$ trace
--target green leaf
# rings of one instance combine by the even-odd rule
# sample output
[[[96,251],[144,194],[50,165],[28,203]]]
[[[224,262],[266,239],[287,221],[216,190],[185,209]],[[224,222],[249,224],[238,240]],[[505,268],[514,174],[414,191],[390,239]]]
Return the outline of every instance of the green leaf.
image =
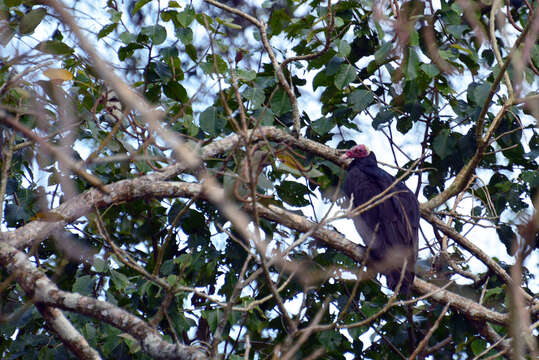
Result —
[[[264,91],[258,87],[249,87],[243,91],[242,96],[247,100],[251,102],[251,108],[256,109],[260,108],[263,103],[265,99]]]
[[[274,95],[271,100],[271,108],[275,115],[279,116],[288,112],[292,110],[291,105],[289,97],[283,89],[279,89]]]
[[[156,103],[160,100],[161,96],[161,86],[157,85],[151,85],[153,86],[149,86],[147,90],[144,94],[147,99],[152,103]]]
[[[288,14],[286,9],[282,8],[280,9],[276,9],[272,11],[269,19],[268,24],[271,30],[271,35],[277,35],[282,32],[291,21],[290,17]]]
[[[451,136],[451,132],[447,129],[443,129],[435,138],[433,142],[433,148],[436,153],[442,159],[444,159],[455,151],[456,143],[457,145],[457,140]]]
[[[197,61],[197,52],[195,47],[191,44],[187,44],[185,49],[186,51],[186,52],[191,59],[191,60],[196,61]]]
[[[417,74],[419,66],[419,59],[417,54],[413,47],[409,47],[408,50],[408,56],[406,60],[406,64],[404,69],[404,73],[407,80],[414,80],[417,78]]]
[[[122,291],[124,290],[131,284],[127,276],[122,273],[115,270],[111,270],[111,279],[114,285],[117,289]]]
[[[491,83],[487,82],[480,85],[476,83],[472,83],[468,88],[468,100],[478,106],[483,106],[488,96],[491,87]]]
[[[200,128],[211,135],[215,136],[221,133],[224,128],[225,124],[225,120],[221,117],[217,117],[217,110],[214,106],[210,106],[205,110],[201,113],[199,118]]]
[[[96,272],[100,273],[104,273],[108,271],[108,263],[100,257],[95,256],[93,260],[93,266]]]
[[[236,71],[237,73],[238,78],[243,81],[251,81],[255,79],[256,77],[256,71],[252,70],[237,69]]]
[[[122,47],[119,48],[118,53],[118,58],[122,61],[126,59],[127,58],[132,56],[135,50],[144,48],[143,47],[143,46],[137,43],[132,42],[134,43],[130,43],[126,46]]]
[[[438,68],[435,64],[421,64],[420,69],[431,78],[433,78],[438,75],[440,74],[440,72]]]
[[[153,72],[151,77],[152,81],[157,81],[157,80],[154,75],[157,75],[161,81],[168,81],[172,79],[173,75],[170,67],[169,64],[161,61],[159,61],[151,64],[150,69],[154,71]]]
[[[54,55],[67,55],[72,54],[74,50],[70,47],[64,43],[58,40],[48,40],[42,42],[38,44],[37,49],[41,51],[42,52]]]
[[[323,86],[328,86],[329,84],[327,72],[322,70],[317,73],[313,79],[312,86],[313,86],[313,90],[317,90],[317,88]]]
[[[143,34],[149,36],[152,41],[153,45],[158,45],[164,42],[166,39],[167,34],[166,30],[163,26],[159,25],[154,25],[152,26],[146,26],[142,27],[141,34]]]
[[[350,45],[347,41],[340,39],[337,44],[338,52],[338,56],[345,58],[346,57],[350,54],[351,50],[351,46]]]
[[[174,31],[176,36],[184,45],[191,44],[193,40],[193,31],[189,28],[178,28]]]
[[[19,30],[21,34],[28,34],[32,33],[35,29],[41,22],[45,16],[47,12],[45,8],[39,7],[41,8],[34,9],[25,14],[20,21],[19,26]]]
[[[511,255],[513,254],[513,241],[515,237],[515,235],[511,227],[507,225],[502,223],[498,227],[496,231],[500,240],[505,246],[507,252]],[[487,203],[487,202],[486,198],[482,197],[479,198],[484,202],[482,203]],[[483,191],[484,194],[486,194],[486,191]]]
[[[135,4],[132,11],[132,15],[134,15],[145,5],[151,1],[152,0],[140,0],[135,3]]]
[[[172,20],[176,25],[177,19],[177,11],[166,10],[161,12],[161,19],[165,22],[171,21]],[[170,3],[169,4],[170,6]]]
[[[85,275],[77,278],[76,279],[72,287],[72,291],[80,294],[85,296],[92,295],[93,293],[94,288],[95,284],[95,278],[94,278],[90,275]]]
[[[111,8],[107,10],[108,15],[109,14],[111,22],[116,23],[120,22],[122,14],[122,13],[114,9]]]
[[[168,47],[164,47],[159,50],[159,55],[166,59],[167,60],[171,57],[176,57],[180,54],[179,53],[178,49],[174,46],[170,46]]]
[[[204,314],[208,321],[208,322],[211,332],[215,332],[219,323],[219,319],[221,318],[221,310],[217,309],[215,310],[208,311]]]
[[[269,126],[273,125],[274,121],[274,115],[271,109],[266,108],[257,109],[253,116],[258,121],[259,121],[262,126]]]
[[[342,336],[340,333],[332,331],[323,331],[319,333],[318,332],[317,337],[318,339],[325,349],[329,349],[330,351],[334,351],[337,349],[340,344],[342,340]]]
[[[525,170],[524,172],[523,170],[519,177],[524,181],[528,183],[530,188],[539,187],[539,171]]]
[[[225,74],[228,70],[228,66],[227,64],[220,55],[216,54],[213,57],[211,54],[206,57],[206,62],[201,63],[200,66],[206,74],[211,74],[217,72],[221,74]],[[217,65],[217,70],[216,68]]]
[[[484,298],[483,298],[485,302],[487,301],[489,297],[502,294],[504,293],[504,289],[501,287],[495,287],[497,288],[488,289],[485,293]],[[512,231],[511,230],[511,235],[513,235]]]
[[[171,80],[165,85],[163,87],[164,94],[168,97],[174,100],[184,103],[188,102],[188,97],[186,89],[180,84],[176,81]]]
[[[393,44],[390,42],[386,42],[381,45],[381,47],[374,53],[375,59],[376,64],[381,64],[385,61],[387,56],[392,48],[393,48]]]
[[[374,97],[371,91],[366,90],[362,89],[355,89],[350,95],[348,100],[350,105],[354,111],[359,112],[364,110],[373,103]]]
[[[119,23],[113,23],[106,25],[101,29],[97,35],[97,38],[100,39],[107,36],[108,35],[112,32],[114,31],[118,24]]]
[[[356,78],[356,72],[355,68],[351,65],[346,63],[347,64],[341,64],[335,78],[335,85],[338,89],[342,89],[345,87]]]
[[[195,234],[199,232],[204,229],[205,225],[205,219],[204,215],[200,212],[192,209],[189,209],[185,215],[181,219],[181,226],[183,231],[188,235]]]
[[[459,39],[462,38],[463,32],[470,28],[466,25],[447,25],[446,28],[448,33],[452,34],[455,38]]]
[[[188,114],[184,116],[183,121],[183,125],[184,127],[187,131],[190,136],[195,136],[198,134],[199,130],[198,126],[195,123],[192,115]]]
[[[312,168],[308,171],[307,172],[303,171],[301,171],[297,168],[288,165],[283,162],[279,164],[277,168],[279,172],[284,172],[289,173],[297,177],[301,177],[305,176],[312,179],[313,178],[317,178],[324,175],[321,171],[316,168]]]
[[[324,117],[312,123],[312,129],[317,133],[320,135],[324,135],[328,134],[331,129],[336,125],[334,120],[331,118],[328,118]]]
[[[397,124],[397,130],[403,134],[405,134],[412,128],[413,124],[412,118],[409,116],[404,116],[400,118],[399,117]]]
[[[395,115],[394,111],[388,110],[381,110],[376,116],[372,123],[373,128],[377,130],[381,128],[381,125],[383,125],[391,121]]]
[[[125,31],[119,35],[119,39],[125,44],[127,44],[135,42],[138,36],[127,31]]]
[[[18,6],[21,4],[22,0],[5,0],[4,2],[7,7],[11,7]]]
[[[483,352],[486,348],[486,342],[482,339],[475,339],[471,344],[471,348],[475,356]]]
[[[187,8],[189,9],[186,9],[182,12],[178,13],[177,18],[178,22],[180,23],[182,27],[187,28],[191,24],[195,17],[195,13],[193,9],[191,8]]]
[[[176,284],[177,280],[177,275],[172,274],[167,277],[167,282],[172,286]]]
[[[223,25],[229,28],[236,30],[241,30],[242,28],[242,26],[237,24],[226,21],[223,20],[218,17],[217,16],[216,20],[218,23]]]
[[[304,185],[293,181],[283,181],[281,184],[276,186],[278,195],[282,200],[291,205],[301,207],[311,204],[309,200],[304,197],[310,192],[308,188]]]
[[[531,52],[531,59],[536,67],[539,67],[539,45],[537,44],[536,44],[532,47]]]

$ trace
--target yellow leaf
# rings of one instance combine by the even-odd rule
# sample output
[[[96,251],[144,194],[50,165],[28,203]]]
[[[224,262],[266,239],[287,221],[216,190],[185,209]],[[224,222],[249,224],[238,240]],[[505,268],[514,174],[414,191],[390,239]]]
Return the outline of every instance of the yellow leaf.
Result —
[[[60,214],[53,212],[47,211],[49,212],[39,212],[32,217],[31,220],[37,220],[50,222],[54,222],[66,220],[67,219]]]
[[[296,170],[300,167],[300,164],[293,156],[286,152],[282,153],[278,153],[277,156],[282,162],[293,169],[297,169]]]
[[[70,72],[64,69],[61,69],[49,68],[42,73],[52,81],[57,81],[61,82],[65,81],[72,80],[73,76]]]

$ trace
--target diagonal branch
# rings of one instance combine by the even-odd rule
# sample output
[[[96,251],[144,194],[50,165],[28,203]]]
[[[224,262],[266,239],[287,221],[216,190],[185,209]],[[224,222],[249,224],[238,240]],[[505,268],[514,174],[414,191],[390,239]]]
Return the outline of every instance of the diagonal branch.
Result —
[[[5,243],[0,243],[0,264],[6,268],[8,272],[14,274],[16,280],[32,300],[37,303],[83,314],[112,325],[134,337],[141,345],[145,352],[155,358],[162,359],[201,360],[207,358],[199,349],[178,344],[172,344],[163,340],[161,335],[141,319],[110,303],[85,296],[60,290],[46,275],[34,266],[23,252]]]
[[[470,252],[480,260],[504,282],[509,285],[513,286],[514,282],[506,271],[488,255],[465,237],[443,222],[431,213],[427,211],[421,210],[423,218],[455,241],[461,246]],[[517,288],[521,289],[520,293],[530,302],[534,299],[528,294],[517,284]]]
[[[80,359],[85,360],[100,360],[102,359],[98,352],[90,346],[86,340],[64,315],[61,311],[53,307],[46,306],[41,304],[36,304],[37,308],[49,326],[57,335],[67,348]]]
[[[166,197],[190,197],[197,196],[204,197],[203,186],[196,183],[153,181],[146,179],[139,178],[137,179],[125,180],[107,186],[110,195],[105,195],[94,188],[60,206],[68,217],[78,214],[77,218],[91,211],[94,206],[104,207],[114,203],[128,201],[139,198],[153,197],[157,198]],[[453,308],[466,314],[472,318],[505,325],[509,319],[508,315],[493,311],[471,300],[440,288],[416,277],[413,284],[414,289],[423,294],[432,293],[430,298],[438,302],[450,303]],[[306,232],[318,225],[302,216],[293,213],[274,205],[264,206],[257,204],[259,215],[269,220],[276,221],[297,231]],[[319,228],[312,233],[312,237],[347,255],[356,261],[361,262],[365,254],[364,248],[350,241],[337,232],[324,228]],[[39,237],[39,231],[49,231],[66,222],[49,223],[41,221],[35,221],[23,227],[29,232],[29,225],[34,223],[32,235]],[[21,243],[14,235],[29,236],[25,233],[10,232],[11,245],[0,242],[0,246],[5,246],[12,248],[13,244]],[[539,312],[539,307],[532,307],[531,310],[534,314]],[[251,210],[249,204],[244,207],[247,211]],[[81,207],[89,208],[86,212]],[[74,202],[79,203],[76,207]]]
[[[280,84],[289,98],[291,104],[294,124],[294,129],[298,138],[300,135],[300,120],[297,99],[291,86],[286,79],[283,70],[276,57],[267,35],[267,25],[263,20],[259,20],[238,9],[229,6],[215,0],[203,0],[219,8],[242,17],[253,24],[258,28],[263,45],[270,59],[275,72]]]
[[[23,134],[35,143],[40,145],[41,148],[53,156],[61,163],[67,167],[76,174],[87,181],[90,184],[98,188],[102,191],[105,191],[103,184],[96,175],[86,172],[86,169],[81,164],[76,162],[64,151],[55,146],[51,145],[44,139],[37,135],[32,131],[7,114],[4,110],[0,110],[0,121],[11,127],[13,129]]]
[[[497,91],[499,85],[512,59],[517,53],[520,44],[524,41],[533,21],[529,21],[523,32],[519,36],[515,42],[506,60],[495,79],[490,88],[489,94],[484,102],[477,120],[476,128],[477,148],[475,153],[472,157],[459,172],[452,183],[442,192],[423,204],[421,204],[421,208],[425,210],[432,210],[439,206],[449,199],[463,190],[467,183],[470,177],[474,172],[484,154],[484,152],[488,145],[490,140],[505,114],[514,103],[514,99],[510,98],[506,101],[495,117],[484,136],[483,134],[484,126],[484,121],[491,102],[494,95]]]
[[[58,14],[63,23],[67,25],[78,39],[80,47],[88,54],[94,67],[110,88],[113,89],[127,107],[138,111],[147,122],[151,130],[159,134],[165,142],[172,146],[177,157],[189,168],[196,168],[201,164],[200,159],[194,151],[183,143],[182,139],[173,132],[162,126],[161,120],[164,114],[160,111],[152,107],[145,98],[130,88],[120,77],[116,75],[112,67],[103,60],[104,57],[99,54],[83,33],[73,18],[66,9],[63,3],[57,0],[42,0],[43,4],[47,5],[53,8]]]
[[[436,329],[438,328],[441,321],[450,307],[450,303],[447,303],[441,312],[439,316],[433,325],[429,330],[428,332],[421,341],[416,348],[413,353],[409,356],[408,360],[414,360],[423,350],[428,343],[428,341],[433,334]]]

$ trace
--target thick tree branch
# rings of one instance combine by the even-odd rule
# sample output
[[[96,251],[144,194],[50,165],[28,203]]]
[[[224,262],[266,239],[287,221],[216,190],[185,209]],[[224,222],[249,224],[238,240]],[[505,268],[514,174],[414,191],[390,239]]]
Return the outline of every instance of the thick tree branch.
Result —
[[[140,198],[153,197],[157,198],[168,197],[182,197],[205,196],[201,185],[193,183],[158,181],[164,178],[169,178],[186,168],[184,164],[177,164],[169,167],[162,172],[134,179],[120,181],[106,186],[108,194],[104,194],[95,189],[91,189],[59,206],[52,212],[61,215],[62,221],[49,222],[36,220],[12,232],[2,233],[2,240],[20,248],[28,245],[33,241],[40,241],[49,236],[52,232],[61,228],[70,222],[93,211],[94,207],[105,207],[109,205]],[[274,127],[268,127],[257,130],[252,134],[255,139],[277,140],[291,144],[300,149],[313,152],[339,164],[343,163],[337,151],[315,142],[304,139],[296,139],[292,136]],[[441,291],[432,296],[434,300],[446,303],[450,302],[452,307],[468,314],[472,317],[498,323],[506,323],[507,315],[494,312],[470,300],[451,293],[447,291]],[[268,207],[257,205],[260,216],[264,217],[303,232],[307,231],[317,225],[303,217],[272,205]],[[364,249],[348,240],[338,233],[324,228],[320,228],[313,232],[313,237],[342,252],[360,262],[364,255]],[[206,158],[232,149],[240,139],[237,134],[230,137],[210,144],[203,148],[201,157]],[[413,287],[421,293],[427,293],[437,289],[417,277]],[[428,213],[423,210],[424,216],[429,221]],[[496,265],[491,264],[492,268],[496,269]],[[226,201],[224,196],[220,201]],[[250,210],[248,204],[245,209]],[[500,274],[504,273],[497,269]]]
[[[47,323],[51,330],[55,332],[64,344],[78,359],[87,360],[101,360],[101,357],[97,351],[91,347],[86,340],[63,314],[61,311],[55,308],[39,304],[35,305]]]
[[[103,197],[96,190],[90,190],[65,202],[55,209],[51,211],[59,221],[47,221],[35,220],[11,232],[0,232],[0,241],[6,241],[18,248],[23,248],[33,242],[41,241],[49,236],[55,231],[64,227],[66,223],[69,223],[92,212],[95,205],[100,204],[104,206],[138,197],[146,193],[150,194],[155,191],[155,196],[162,197],[167,197],[166,190],[159,190],[152,186],[152,182],[170,179],[187,170],[188,166],[184,163],[178,163],[165,168],[159,172],[147,175],[131,180],[123,180],[103,187],[108,195]],[[314,153],[340,165],[344,164],[338,151],[322,144],[303,138],[297,139],[284,131],[275,127],[263,127],[254,130],[250,130],[248,136],[253,136],[253,141],[264,140],[274,141],[287,144],[308,152]],[[242,140],[242,136],[235,134],[224,139],[212,142],[201,149],[200,158],[206,159],[215,157],[220,154],[224,154],[235,148]],[[216,201],[224,201],[222,194],[214,194]],[[212,183],[206,185],[211,187]]]
[[[164,341],[161,335],[141,319],[110,303],[81,295],[60,290],[46,275],[35,267],[23,252],[5,243],[0,243],[0,264],[6,268],[8,272],[14,274],[17,282],[34,302],[47,306],[60,308],[89,316],[101,321],[108,323],[129,334],[139,341],[143,349],[151,356],[158,359],[199,360],[207,358],[199,349],[178,344],[172,344]]]
[[[480,260],[504,282],[509,285],[513,286],[513,281],[510,276],[501,266],[474,244],[465,237],[449,226],[428,211],[422,209],[422,217],[445,234],[451,238],[464,248],[470,252]],[[533,300],[532,296],[524,292],[517,283],[516,287],[520,288],[521,294],[529,301]]]

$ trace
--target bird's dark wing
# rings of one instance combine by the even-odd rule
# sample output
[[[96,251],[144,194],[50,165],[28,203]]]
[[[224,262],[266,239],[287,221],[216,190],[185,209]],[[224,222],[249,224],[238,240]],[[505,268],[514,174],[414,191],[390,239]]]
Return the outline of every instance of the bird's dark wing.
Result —
[[[415,261],[417,256],[417,235],[419,220],[419,209],[416,197],[403,183],[399,182],[389,192],[392,196],[374,207],[353,218],[357,230],[365,242],[370,248],[370,257],[379,264],[377,271],[383,272],[387,277],[389,287],[394,290],[399,281],[403,262],[405,258],[408,263],[401,289],[401,293],[408,293],[410,284],[413,282]],[[344,191],[349,198],[354,197],[354,207],[361,205],[388,188],[396,179],[383,170],[376,167],[351,166],[343,186]]]
[[[384,258],[386,251],[391,245],[391,239],[394,239],[396,235],[394,225],[397,221],[392,201],[384,201],[376,206],[365,211],[353,218],[356,229],[366,244],[370,249],[370,256],[375,260],[380,260]],[[368,174],[362,169],[358,167],[351,167],[343,186],[344,192],[350,200],[353,195],[353,202],[354,208],[363,204],[384,190],[376,178]]]

